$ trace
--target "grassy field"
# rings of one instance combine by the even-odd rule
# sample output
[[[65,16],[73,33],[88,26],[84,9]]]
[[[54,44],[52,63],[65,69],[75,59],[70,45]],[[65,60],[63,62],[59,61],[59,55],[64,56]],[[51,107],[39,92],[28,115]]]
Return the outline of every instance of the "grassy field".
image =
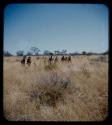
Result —
[[[93,56],[80,56],[72,57],[72,63],[64,62],[60,61],[51,65],[48,64],[46,60],[42,59],[36,59],[36,57],[32,57],[32,63],[30,67],[21,65],[20,61],[22,57],[4,57],[4,64],[3,71],[4,69],[3,95],[4,116],[7,120],[14,121],[100,121],[105,120],[108,115],[108,56],[97,56],[91,55]]]

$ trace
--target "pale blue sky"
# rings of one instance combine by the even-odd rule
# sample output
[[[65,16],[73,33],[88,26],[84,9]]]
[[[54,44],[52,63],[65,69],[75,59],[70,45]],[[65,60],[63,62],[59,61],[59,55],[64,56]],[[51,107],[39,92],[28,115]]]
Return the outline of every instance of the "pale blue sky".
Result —
[[[13,54],[15,54],[17,50],[24,50],[26,54],[26,52],[30,49],[30,47],[34,46],[38,47],[41,51],[42,54],[44,50],[49,50],[53,51],[56,50],[60,50],[67,49],[69,53],[70,52],[80,52],[85,51],[90,52],[88,51],[97,52],[103,52],[107,50],[108,48],[108,9],[105,5],[101,4],[10,4],[5,8],[4,13],[4,50],[7,50]]]

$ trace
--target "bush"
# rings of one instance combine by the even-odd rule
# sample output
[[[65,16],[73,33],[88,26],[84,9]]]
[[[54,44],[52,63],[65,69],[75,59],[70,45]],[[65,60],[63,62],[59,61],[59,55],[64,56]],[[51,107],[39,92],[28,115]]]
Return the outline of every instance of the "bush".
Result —
[[[4,51],[4,56],[13,56],[10,52],[6,51]]]
[[[57,68],[57,64],[53,62],[51,63],[45,64],[44,67],[45,70],[52,70]]]
[[[67,78],[63,78],[60,76],[55,72],[50,72],[48,73],[43,75],[39,78],[38,79],[37,84],[32,84],[31,88],[30,86],[30,92],[28,89],[27,92],[28,96],[29,94],[30,100],[31,101],[35,100],[36,101],[41,105],[41,104],[43,105],[52,106],[56,106],[56,104],[59,100],[60,101],[64,102],[64,93],[65,93],[68,86],[70,82],[71,81]]]
[[[87,67],[84,63],[81,67],[81,70],[84,75],[89,78],[90,76],[90,72],[88,68],[87,70]]]
[[[98,57],[90,60],[93,62],[108,62],[108,58],[104,55],[101,55]]]

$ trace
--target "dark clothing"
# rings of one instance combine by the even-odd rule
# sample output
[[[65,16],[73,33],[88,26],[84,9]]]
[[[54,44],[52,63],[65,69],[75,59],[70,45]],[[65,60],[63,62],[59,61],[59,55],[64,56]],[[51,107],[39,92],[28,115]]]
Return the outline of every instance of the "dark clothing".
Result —
[[[28,57],[27,62],[27,63],[30,67],[31,61],[31,57]]]

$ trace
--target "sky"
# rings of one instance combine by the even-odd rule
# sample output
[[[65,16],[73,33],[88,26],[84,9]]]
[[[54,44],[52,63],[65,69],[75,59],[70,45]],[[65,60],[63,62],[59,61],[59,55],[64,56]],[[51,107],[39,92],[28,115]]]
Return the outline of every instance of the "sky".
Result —
[[[67,52],[80,52],[84,51],[89,52],[104,52],[109,49],[108,48],[108,18],[109,14],[107,6],[103,4],[9,4],[5,7],[4,12],[4,50],[6,50],[15,55],[18,50],[22,50],[26,53],[31,50],[29,49],[34,46],[40,49],[42,54],[44,50],[49,50],[51,51],[67,49]]]

